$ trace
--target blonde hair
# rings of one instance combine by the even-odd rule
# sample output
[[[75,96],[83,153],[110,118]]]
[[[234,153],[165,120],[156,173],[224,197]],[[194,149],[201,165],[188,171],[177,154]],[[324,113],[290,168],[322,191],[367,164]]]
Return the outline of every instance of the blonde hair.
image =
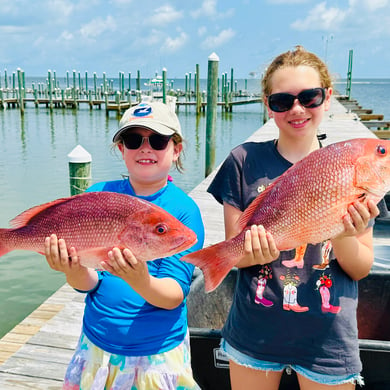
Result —
[[[289,67],[308,66],[318,71],[321,82],[321,87],[326,88],[330,88],[332,84],[331,76],[327,66],[318,56],[313,53],[306,51],[303,46],[297,45],[294,50],[288,51],[277,56],[272,62],[266,70],[261,82],[263,98],[269,96],[272,92],[272,77],[275,71],[282,68]]]

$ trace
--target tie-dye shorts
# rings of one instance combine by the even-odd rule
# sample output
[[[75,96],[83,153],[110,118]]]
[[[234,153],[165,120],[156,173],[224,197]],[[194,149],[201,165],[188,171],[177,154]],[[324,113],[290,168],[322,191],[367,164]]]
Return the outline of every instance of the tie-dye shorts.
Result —
[[[104,351],[95,345],[82,332],[78,345],[69,365],[64,379],[63,390],[201,390],[193,379],[190,358],[190,349],[188,332],[183,342],[172,350],[158,354],[147,356],[127,356],[112,354]]]

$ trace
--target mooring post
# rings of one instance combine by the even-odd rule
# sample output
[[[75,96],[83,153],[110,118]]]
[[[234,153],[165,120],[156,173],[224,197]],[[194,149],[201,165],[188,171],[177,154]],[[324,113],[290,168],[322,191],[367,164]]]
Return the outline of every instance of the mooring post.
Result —
[[[85,71],[85,93],[87,97],[88,95],[88,73],[89,72]]]
[[[348,66],[347,79],[346,94],[348,98],[349,101],[351,97],[352,73],[352,69],[353,55],[353,49],[349,50],[349,61]]]
[[[201,110],[201,103],[200,84],[200,77],[199,64],[196,64],[195,81],[195,85],[196,103],[196,113],[199,114]]]
[[[18,84],[18,98],[20,111],[21,115],[24,115],[24,97],[23,88],[22,71],[19,67],[17,70]]]
[[[136,88],[136,99],[139,104],[141,101],[141,85],[140,76],[140,72],[141,71],[137,70]]]
[[[53,110],[53,102],[52,87],[52,83],[51,70],[48,70],[48,85],[49,103],[49,109],[52,110]]]
[[[208,58],[208,68],[207,91],[207,103],[206,126],[206,159],[205,174],[206,178],[210,174],[214,167],[215,161],[215,156],[216,136],[215,132],[217,108],[218,90],[218,74],[219,58],[216,53],[212,53]]]
[[[8,82],[7,69],[5,69],[4,72],[4,84],[6,91],[8,88]]]
[[[168,69],[164,68],[162,70],[162,79],[163,85],[162,85],[163,103],[166,104],[167,102],[166,95],[167,77],[167,70]]]
[[[81,145],[77,145],[68,155],[69,170],[70,188],[70,192],[71,196],[84,192],[91,184],[92,179],[91,176],[91,163],[92,161],[91,154],[86,151]]]

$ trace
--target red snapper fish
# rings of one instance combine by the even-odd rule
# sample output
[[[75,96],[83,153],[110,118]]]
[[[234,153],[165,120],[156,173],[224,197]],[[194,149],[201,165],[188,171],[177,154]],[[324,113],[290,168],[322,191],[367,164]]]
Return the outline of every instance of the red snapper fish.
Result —
[[[263,225],[266,231],[271,233],[279,250],[290,250],[306,244],[316,244],[336,236],[344,231],[343,219],[347,214],[348,206],[358,200],[365,202],[370,199],[378,202],[390,189],[390,140],[385,140],[361,138],[339,142],[317,150],[296,163],[255,198],[241,216],[238,222],[241,233],[231,239],[213,245],[184,256],[182,260],[198,266],[203,271],[206,291],[214,290],[244,253],[244,242],[245,232],[253,225]]]
[[[55,200],[32,208],[23,212],[11,221],[12,228],[6,229],[0,229],[0,256],[17,249],[34,251],[44,255],[44,241],[46,237],[54,233],[60,238],[64,238],[68,248],[75,246],[82,265],[93,268],[101,268],[100,262],[107,259],[107,254],[114,246],[121,249],[128,248],[132,251],[137,259],[145,261],[172,255],[191,247],[198,241],[195,233],[166,211],[154,204],[130,195],[108,192],[91,192]]]

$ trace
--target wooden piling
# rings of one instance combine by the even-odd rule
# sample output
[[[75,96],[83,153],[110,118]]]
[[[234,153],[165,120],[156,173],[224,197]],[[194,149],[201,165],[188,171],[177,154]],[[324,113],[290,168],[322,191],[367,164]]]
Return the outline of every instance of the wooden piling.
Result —
[[[18,98],[20,111],[21,115],[24,115],[24,101],[23,88],[22,71],[19,67],[17,70],[18,84]]]
[[[91,156],[81,145],[77,145],[68,155],[69,168],[70,192],[71,196],[84,192],[91,184],[92,180],[91,175],[91,164],[92,160]]]
[[[351,98],[351,94],[352,76],[352,70],[353,54],[353,50],[349,50],[349,61],[348,66],[347,79],[346,94],[349,100]]]
[[[215,131],[216,123],[218,91],[218,76],[219,58],[216,53],[212,53],[208,58],[208,67],[207,90],[207,103],[206,126],[206,156],[205,177],[207,177],[213,170],[215,163],[216,129]]]
[[[196,69],[195,78],[196,76],[195,84],[196,102],[196,113],[199,114],[201,110],[201,103],[200,84],[200,75],[199,64],[196,64]]]
[[[165,105],[167,101],[166,96],[166,88],[167,72],[166,68],[163,68],[162,71],[162,83],[163,81],[162,90],[163,98],[163,102]]]

